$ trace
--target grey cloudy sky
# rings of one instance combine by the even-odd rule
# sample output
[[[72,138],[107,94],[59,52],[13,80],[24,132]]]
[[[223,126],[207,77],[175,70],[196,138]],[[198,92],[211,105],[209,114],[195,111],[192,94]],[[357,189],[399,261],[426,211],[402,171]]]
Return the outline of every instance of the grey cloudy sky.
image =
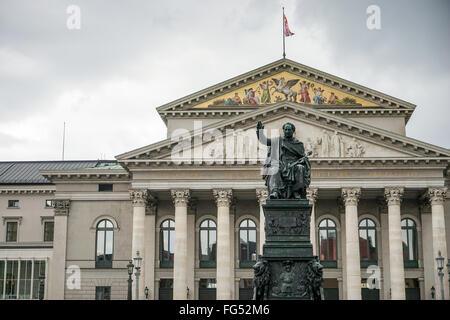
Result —
[[[450,147],[449,133],[450,45],[450,0],[412,1],[347,0],[313,1],[288,0],[280,1],[247,0],[231,1],[166,1],[34,0],[0,0],[0,160],[56,160],[61,158],[63,121],[67,122],[65,159],[112,159],[119,154],[166,138],[165,125],[155,110],[158,106],[282,58],[281,5],[285,6],[290,28],[296,35],[286,40],[287,58],[416,104],[417,108],[407,126],[407,136],[446,148]],[[366,8],[373,3],[381,8],[381,30],[368,30]],[[65,10],[73,3],[81,8],[81,29],[69,30],[66,25],[69,15]]]

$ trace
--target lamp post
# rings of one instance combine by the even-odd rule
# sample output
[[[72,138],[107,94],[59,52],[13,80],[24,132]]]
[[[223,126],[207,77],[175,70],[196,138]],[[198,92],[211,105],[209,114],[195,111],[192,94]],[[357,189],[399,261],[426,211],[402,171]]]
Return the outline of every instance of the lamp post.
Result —
[[[444,272],[443,274],[444,262],[444,257],[441,256],[441,251],[438,252],[438,257],[436,258],[438,273],[440,284],[441,300],[445,300],[444,293],[444,287],[443,280]]]
[[[450,259],[448,259],[448,262],[446,266],[447,266],[447,270],[449,274],[449,283],[450,281]]]
[[[127,300],[132,300],[132,276],[131,278],[133,271],[134,266],[131,259],[129,262],[127,266],[128,276],[129,274],[128,283],[128,289]]]
[[[135,300],[139,300],[139,282],[140,270],[141,266],[142,258],[139,253],[139,251],[136,252],[136,257],[134,257],[134,263],[136,271],[135,274],[136,283]]]
[[[146,286],[144,290],[145,296],[147,300],[149,295],[149,290],[147,286]]]
[[[41,274],[39,276],[39,300],[43,300],[44,299],[45,291],[44,292],[45,286],[45,275]]]
[[[433,301],[435,298],[435,289],[433,285],[430,290],[431,292],[431,297]]]

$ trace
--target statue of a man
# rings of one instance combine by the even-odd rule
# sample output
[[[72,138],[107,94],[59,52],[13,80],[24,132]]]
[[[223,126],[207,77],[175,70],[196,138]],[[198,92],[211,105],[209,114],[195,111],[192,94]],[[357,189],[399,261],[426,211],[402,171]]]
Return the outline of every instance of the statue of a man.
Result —
[[[268,139],[263,132],[264,127],[260,121],[257,123],[257,135],[260,142],[269,146],[268,153],[264,166],[263,178],[268,189],[270,199],[306,199],[306,192],[311,180],[310,175],[311,169],[309,160],[305,152],[304,147],[302,142],[293,137],[295,130],[295,126],[291,123],[287,123],[283,125],[284,137],[279,137]]]

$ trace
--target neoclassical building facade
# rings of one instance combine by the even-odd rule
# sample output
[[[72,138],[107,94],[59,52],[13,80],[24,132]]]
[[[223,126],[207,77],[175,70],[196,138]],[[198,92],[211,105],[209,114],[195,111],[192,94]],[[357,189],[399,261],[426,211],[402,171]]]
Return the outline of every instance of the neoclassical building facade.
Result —
[[[263,207],[268,195],[260,173],[268,150],[256,140],[256,123],[261,120],[269,137],[279,135],[283,124],[289,122],[296,126],[295,135],[311,153],[312,181],[307,196],[313,207],[310,236],[314,251],[324,266],[324,291],[326,299],[441,299],[441,287],[437,272],[436,258],[440,252],[446,264],[450,254],[450,202],[448,197],[450,150],[406,137],[406,125],[415,108],[413,104],[286,59],[282,59],[157,108],[167,127],[167,139],[117,156],[115,161],[0,162],[0,214],[3,223],[0,229],[0,299],[127,299],[127,264],[138,252],[143,259],[139,283],[139,299],[250,299],[252,291],[253,264],[265,244]],[[449,298],[448,270],[445,266],[443,286],[445,299]]]

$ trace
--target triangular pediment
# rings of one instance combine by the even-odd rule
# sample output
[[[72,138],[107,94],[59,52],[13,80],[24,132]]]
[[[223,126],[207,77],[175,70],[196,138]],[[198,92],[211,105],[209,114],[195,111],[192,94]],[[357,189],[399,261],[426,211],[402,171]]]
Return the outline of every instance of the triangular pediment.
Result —
[[[353,120],[345,119],[316,109],[309,106],[290,102],[280,102],[267,107],[259,109],[225,120],[210,125],[195,131],[186,132],[180,136],[170,138],[154,144],[125,153],[116,157],[120,161],[125,162],[139,160],[170,160],[183,137],[190,136],[191,140],[190,146],[194,149],[196,145],[201,145],[208,151],[209,156],[216,156],[219,149],[214,143],[225,144],[230,135],[249,137],[236,142],[236,149],[245,144],[253,144],[257,142],[248,140],[256,137],[255,129],[258,121],[262,121],[268,131],[268,135],[280,136],[282,125],[287,122],[293,122],[296,127],[296,135],[304,144],[306,149],[313,152],[313,158],[399,158],[450,157],[450,150],[425,143]],[[221,135],[222,143],[219,138],[211,139],[211,132],[214,137]],[[191,156],[197,158],[194,150]],[[201,156],[206,155],[202,151]]]
[[[287,101],[318,106],[343,106],[378,107],[392,109],[414,109],[415,105],[335,76],[286,59],[282,59],[270,64],[220,83],[157,108],[158,112],[162,115],[167,112],[187,109],[226,108],[268,106],[281,101]]]

